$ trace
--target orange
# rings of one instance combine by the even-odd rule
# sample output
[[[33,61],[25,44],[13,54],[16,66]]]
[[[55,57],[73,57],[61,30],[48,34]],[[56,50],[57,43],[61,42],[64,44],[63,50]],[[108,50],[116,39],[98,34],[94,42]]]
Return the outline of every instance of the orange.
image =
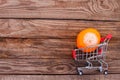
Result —
[[[89,29],[86,29],[80,32],[77,36],[77,47],[80,48],[84,48],[84,50],[85,48],[84,52],[90,52],[95,50],[96,48],[97,47],[89,48],[85,49],[86,47],[91,46],[93,46],[99,44],[100,42],[101,37],[100,34],[96,29],[92,28],[87,28]]]

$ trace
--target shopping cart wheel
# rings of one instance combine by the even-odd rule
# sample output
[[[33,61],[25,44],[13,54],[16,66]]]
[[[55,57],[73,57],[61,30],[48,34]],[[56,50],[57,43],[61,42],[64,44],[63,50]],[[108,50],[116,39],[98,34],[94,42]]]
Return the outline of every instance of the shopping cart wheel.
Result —
[[[104,73],[106,76],[108,74],[108,70],[105,70]]]
[[[79,75],[83,75],[83,71],[82,70],[78,70]]]

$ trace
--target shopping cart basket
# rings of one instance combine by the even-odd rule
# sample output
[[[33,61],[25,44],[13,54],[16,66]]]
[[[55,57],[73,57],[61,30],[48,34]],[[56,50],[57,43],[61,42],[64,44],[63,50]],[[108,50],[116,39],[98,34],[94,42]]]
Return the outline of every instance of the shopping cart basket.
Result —
[[[77,64],[77,70],[80,76],[81,75],[83,74],[83,69],[95,69],[100,70],[98,71],[105,73],[103,74],[108,74],[108,65],[106,61],[105,63],[106,54],[105,56],[107,49],[109,40],[111,39],[112,35],[110,34],[109,33],[106,37],[101,39],[101,43],[97,45],[91,46],[89,46],[85,48],[81,48],[77,49],[77,48],[72,51],[72,54],[76,64]],[[80,63],[83,59],[86,63],[87,61],[87,65],[83,67],[80,66]],[[93,51],[89,52],[84,52],[84,50],[90,49],[94,49],[92,48],[97,48]],[[94,66],[93,64],[94,62],[97,62],[101,65],[99,66]]]

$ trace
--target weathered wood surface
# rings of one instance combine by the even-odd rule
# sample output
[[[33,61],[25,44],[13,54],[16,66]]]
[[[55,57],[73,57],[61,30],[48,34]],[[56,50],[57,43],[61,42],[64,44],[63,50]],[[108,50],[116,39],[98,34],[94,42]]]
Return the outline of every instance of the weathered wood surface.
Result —
[[[25,79],[23,80],[33,79],[31,80],[36,79],[36,80],[41,78],[42,80],[46,79],[55,80],[59,79],[70,80],[78,80],[76,79],[85,80],[103,80],[107,79],[114,80],[119,80],[120,78],[120,31],[120,27],[119,29],[120,23],[120,1],[118,0],[0,0],[0,75],[0,79],[5,80],[18,80]],[[109,71],[110,75],[106,76],[102,75],[94,75],[94,77],[89,75],[83,76],[77,76],[76,66],[71,56],[71,50],[75,47],[76,37],[76,36],[80,30],[90,27],[92,27],[98,29],[102,35],[103,36],[104,36],[109,33],[110,33],[114,36],[110,42],[108,51],[107,56],[107,61],[109,65]],[[99,72],[95,71],[88,71],[88,72],[84,74],[99,74]],[[21,75],[23,74],[38,74],[36,75]],[[85,65],[82,61],[81,66]],[[14,75],[6,75],[8,74],[16,74]],[[59,74],[67,74],[65,75],[57,75]],[[20,75],[14,76],[17,74],[22,74]],[[38,75],[40,74],[45,74],[43,75]],[[102,20],[106,20],[105,22]],[[116,75],[113,74],[115,73]],[[54,74],[55,76],[52,75]]]
[[[75,44],[75,39],[13,39],[3,38],[1,39],[0,40],[0,58],[70,58],[72,57],[71,53],[74,48],[76,43]],[[119,48],[120,50],[120,41],[117,41],[113,39],[110,43],[109,46],[107,54],[107,59],[120,59]]]
[[[85,75],[81,76],[75,75],[0,75],[0,79],[3,80],[119,80],[120,78],[120,74],[111,74],[106,76],[102,75]]]
[[[119,32],[120,28],[119,29],[120,22],[111,22],[95,21],[88,21],[72,20],[47,20],[33,19],[35,20],[29,19],[0,19],[0,37],[6,37],[23,38],[42,38],[40,39],[46,38],[50,38],[48,39],[55,38],[59,39],[62,38],[68,38],[72,39],[77,37],[76,36],[78,33],[79,32],[83,29],[91,27],[95,28],[100,31],[100,32],[102,35],[106,35],[106,34],[110,33],[112,34],[114,38],[113,39],[118,41],[120,39],[119,35],[120,36]]]
[[[61,19],[76,19],[99,20],[111,20],[120,21],[120,1],[118,0],[24,0],[1,0],[0,3],[0,18],[44,18]]]
[[[28,20],[20,19],[0,19],[0,26],[1,24],[0,31],[0,58],[71,58],[71,50],[75,47],[76,41],[76,36],[81,30],[89,27],[93,27],[99,30],[102,35],[103,36],[104,36],[109,33],[111,33],[113,36],[112,40],[110,42],[109,49],[107,54],[107,58],[110,59],[120,59],[119,55],[120,47],[120,35],[119,28],[120,22],[109,22],[91,21],[84,21],[66,20],[36,20],[26,19]],[[115,55],[112,55],[113,54]]]
[[[72,59],[0,59],[0,74],[78,74],[75,65],[76,67],[75,63]],[[120,60],[111,60],[107,61],[109,65],[109,73],[120,73],[120,64],[119,62]],[[97,71],[92,71],[90,70],[84,73],[85,74],[101,74]],[[80,62],[81,66],[83,66],[86,64],[81,62],[81,64]]]

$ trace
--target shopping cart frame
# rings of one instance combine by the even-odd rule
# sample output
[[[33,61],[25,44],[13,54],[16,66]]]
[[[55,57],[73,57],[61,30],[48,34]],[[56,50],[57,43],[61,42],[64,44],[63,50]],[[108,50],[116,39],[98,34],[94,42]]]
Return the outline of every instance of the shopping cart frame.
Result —
[[[100,70],[98,71],[105,73],[103,74],[108,74],[108,64],[105,60],[106,58],[106,54],[108,46],[108,44],[110,40],[112,37],[111,33],[110,35],[109,33],[106,37],[101,39],[101,43],[97,45],[89,46],[85,48],[81,48],[77,49],[77,48],[72,51],[72,54],[76,64],[77,64],[77,70],[80,76],[81,75],[83,74],[83,70],[86,69],[90,70],[91,69],[95,69]],[[83,60],[87,62],[87,66],[82,67],[78,66],[80,65],[79,61],[80,62]],[[99,66],[93,66],[93,62],[96,61],[101,65]],[[89,52],[83,52],[88,49],[92,49],[95,48],[95,47],[97,48],[93,51]]]

